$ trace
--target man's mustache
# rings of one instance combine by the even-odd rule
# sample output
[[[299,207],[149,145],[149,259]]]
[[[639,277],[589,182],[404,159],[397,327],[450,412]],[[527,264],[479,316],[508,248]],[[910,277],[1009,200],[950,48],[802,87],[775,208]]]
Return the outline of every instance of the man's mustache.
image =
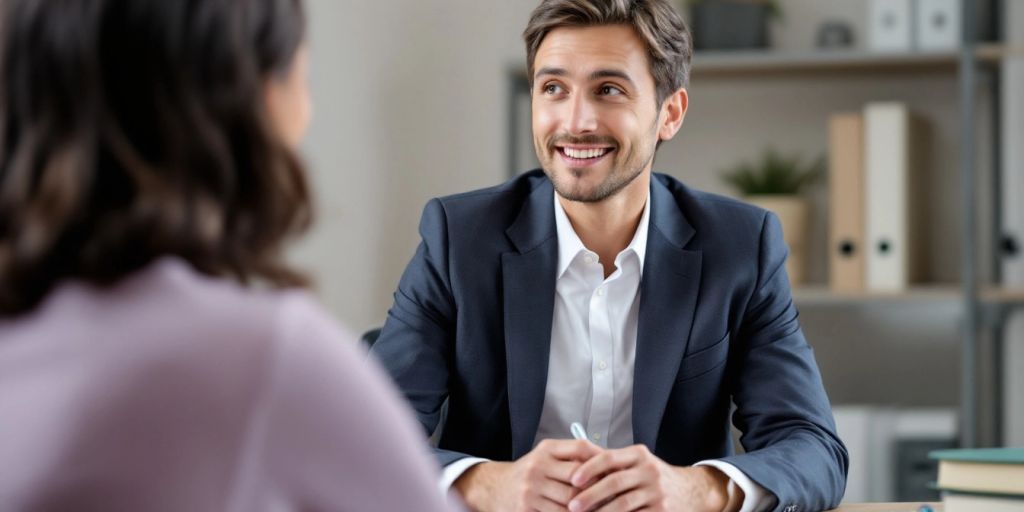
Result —
[[[548,142],[548,148],[553,149],[558,146],[573,145],[602,145],[606,146],[617,147],[617,141],[610,136],[596,135],[573,136],[567,135],[556,135]]]

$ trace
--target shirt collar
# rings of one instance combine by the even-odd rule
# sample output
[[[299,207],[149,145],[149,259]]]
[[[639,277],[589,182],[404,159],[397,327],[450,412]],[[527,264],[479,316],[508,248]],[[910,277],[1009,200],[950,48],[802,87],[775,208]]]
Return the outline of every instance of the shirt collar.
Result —
[[[553,196],[555,217],[559,251],[556,279],[561,277],[577,256],[582,252],[591,252],[584,245],[573,228],[570,220],[558,199],[557,191]],[[637,256],[641,273],[643,268],[646,251],[650,216],[650,194],[649,191],[641,217],[631,242],[616,258],[616,266],[620,266],[621,257],[631,251]]]

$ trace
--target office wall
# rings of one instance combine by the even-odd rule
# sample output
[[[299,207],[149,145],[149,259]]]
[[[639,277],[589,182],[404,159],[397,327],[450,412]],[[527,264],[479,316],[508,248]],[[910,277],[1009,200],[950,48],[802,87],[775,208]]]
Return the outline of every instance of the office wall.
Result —
[[[442,2],[310,0],[311,85],[315,103],[314,117],[303,151],[311,168],[321,215],[315,230],[294,250],[294,260],[312,270],[328,308],[356,331],[382,323],[393,289],[418,240],[416,227],[423,204],[431,197],[498,183],[505,178],[505,68],[523,57],[519,37],[533,2],[446,0]]]

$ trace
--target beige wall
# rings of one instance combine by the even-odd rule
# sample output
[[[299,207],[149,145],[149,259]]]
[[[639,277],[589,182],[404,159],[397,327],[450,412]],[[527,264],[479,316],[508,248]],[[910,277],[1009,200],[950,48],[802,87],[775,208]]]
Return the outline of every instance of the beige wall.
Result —
[[[519,37],[533,2],[447,0],[443,2],[310,0],[311,80],[315,104],[314,120],[303,148],[313,174],[321,214],[316,229],[295,251],[295,260],[315,272],[321,295],[331,310],[357,331],[382,323],[395,286],[418,240],[416,228],[422,207],[429,198],[498,183],[505,178],[505,69],[523,58]]]

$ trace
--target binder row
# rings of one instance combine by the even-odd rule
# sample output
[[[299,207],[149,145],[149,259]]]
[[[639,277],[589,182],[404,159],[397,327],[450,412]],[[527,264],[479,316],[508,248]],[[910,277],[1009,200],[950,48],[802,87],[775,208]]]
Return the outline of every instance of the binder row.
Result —
[[[862,112],[835,114],[829,120],[830,225],[829,230],[830,288],[838,292],[878,291],[897,292],[905,290],[912,283],[920,281],[923,276],[923,205],[920,183],[923,141],[926,129],[921,119],[912,114],[906,104],[895,102],[867,103]]]

